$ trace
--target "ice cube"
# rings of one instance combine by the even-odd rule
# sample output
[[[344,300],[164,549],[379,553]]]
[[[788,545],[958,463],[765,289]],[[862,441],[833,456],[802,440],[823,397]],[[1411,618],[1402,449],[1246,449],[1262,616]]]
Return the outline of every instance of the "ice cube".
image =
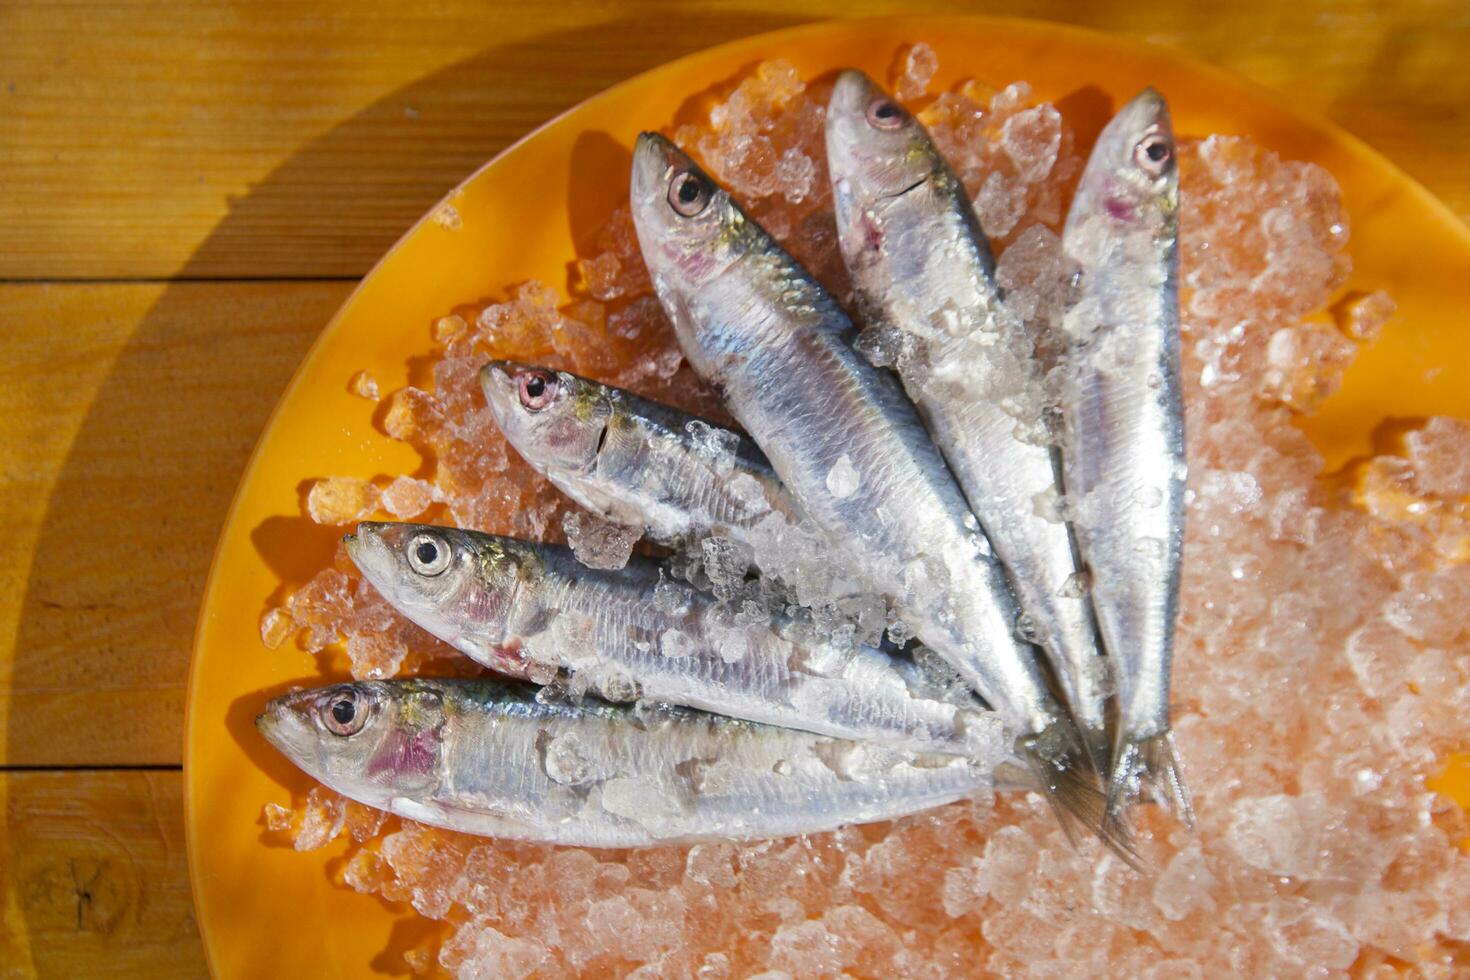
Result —
[[[701,555],[704,573],[708,578],[716,595],[722,598],[733,597],[743,584],[752,559],[751,551],[741,543],[722,536],[712,536],[701,541]]]
[[[1354,339],[1364,342],[1370,342],[1377,339],[1383,328],[1396,312],[1397,306],[1390,296],[1381,290],[1358,298],[1348,305],[1342,322],[1345,332]]]
[[[699,648],[696,640],[687,634],[678,630],[669,629],[660,634],[659,647],[659,653],[666,657],[673,659],[680,659],[688,657],[695,653]]]
[[[838,499],[845,499],[856,493],[860,486],[860,476],[848,454],[842,454],[828,472],[826,479],[827,490],[834,497]]]
[[[1037,847],[1026,832],[1018,826],[1002,827],[985,843],[982,859],[975,873],[974,888],[977,894],[990,896],[1003,905],[1015,904],[1024,898],[1028,890],[1027,880],[1036,859]]]
[[[324,525],[344,525],[353,523],[370,516],[378,504],[379,492],[370,482],[350,477],[333,477],[315,481],[308,492],[307,509],[312,521]]]
[[[710,463],[715,472],[723,475],[731,472],[735,459],[735,454],[739,444],[739,436],[735,433],[725,429],[715,427],[701,421],[695,420],[687,423],[687,430],[693,441],[694,448],[697,454]]]
[[[1269,873],[1289,877],[1311,877],[1316,867],[1318,840],[1325,817],[1324,801],[1320,795],[1295,796],[1274,794],[1268,796],[1240,799],[1233,805],[1226,839],[1239,858],[1246,863]]]
[[[551,958],[550,950],[535,938],[507,936],[493,927],[489,918],[465,923],[440,949],[438,964],[460,980],[521,980],[538,973]]]
[[[1002,238],[1008,235],[1016,226],[1024,214],[1026,202],[1026,185],[1021,179],[1007,175],[998,170],[991,172],[984,182],[974,200],[973,208],[983,231],[989,237]]]
[[[583,512],[569,512],[563,516],[563,526],[569,545],[579,561],[590,568],[616,570],[626,566],[635,545],[642,535],[642,528],[630,527],[609,523]]]
[[[896,96],[901,100],[908,101],[920,98],[925,94],[938,68],[938,56],[928,43],[920,41],[909,46],[900,53],[891,82]]]
[[[433,211],[432,216],[435,223],[446,230],[455,231],[463,227],[463,222],[460,212],[455,205],[446,201],[442,203]]]
[[[295,622],[285,608],[276,607],[267,611],[261,619],[260,634],[263,645],[270,650],[277,650],[294,635],[296,628]]]
[[[585,784],[597,778],[598,766],[591,758],[580,736],[575,732],[567,732],[549,739],[543,751],[543,764],[548,777],[558,784],[573,786]]]
[[[456,339],[467,330],[468,325],[462,317],[456,314],[452,314],[436,319],[431,329],[431,336],[437,343],[446,344]]]
[[[293,811],[288,807],[275,803],[266,803],[263,809],[263,818],[267,829],[273,832],[282,832],[290,829],[293,821]]]
[[[838,941],[820,921],[806,921],[801,923],[782,925],[771,939],[771,962],[773,966],[786,971],[793,977],[831,976],[840,972],[844,964],[838,953]]]
[[[397,477],[382,491],[380,499],[383,509],[399,520],[408,520],[418,517],[434,503],[439,495],[435,486],[427,481],[401,475]]]
[[[1060,114],[1051,105],[1041,105],[1020,112],[1005,120],[999,134],[1000,145],[1021,180],[1028,184],[1038,183],[1048,176],[1056,162],[1061,145],[1062,123]]]
[[[395,634],[353,634],[347,638],[346,650],[354,678],[361,679],[382,679],[396,675],[408,653],[407,644]]]
[[[373,375],[364,369],[354,374],[349,381],[348,385],[349,391],[358,396],[373,401],[377,401],[379,397],[379,389],[378,384]]]
[[[617,252],[608,251],[600,254],[579,264],[581,273],[589,293],[599,300],[610,301],[624,294],[624,285],[620,278],[622,264]]]
[[[1194,845],[1177,852],[1171,859],[1155,883],[1152,896],[1153,903],[1168,920],[1182,920],[1196,911],[1211,912],[1216,908],[1216,902],[1212,894],[1218,882],[1211,873],[1199,845]]]
[[[336,839],[343,829],[345,816],[343,798],[334,792],[314,786],[309,792],[302,810],[302,817],[294,842],[295,849],[299,851],[316,850]]]

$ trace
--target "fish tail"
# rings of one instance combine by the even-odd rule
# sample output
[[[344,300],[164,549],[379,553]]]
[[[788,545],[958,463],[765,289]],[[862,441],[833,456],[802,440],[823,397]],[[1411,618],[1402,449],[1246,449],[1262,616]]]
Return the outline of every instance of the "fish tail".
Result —
[[[1104,726],[1096,726],[1085,723],[1078,723],[1080,738],[1087,760],[1093,772],[1099,774],[1111,772],[1110,761],[1112,745],[1112,739]]]
[[[1122,828],[1125,824],[1127,810],[1136,797],[1145,795],[1156,803],[1170,807],[1177,818],[1192,830],[1196,827],[1195,815],[1170,730],[1139,739],[1129,739],[1120,728],[1107,788],[1106,819],[1109,828]]]
[[[1054,723],[1041,733],[1021,740],[1017,748],[1056,815],[1066,837],[1075,848],[1078,844],[1077,824],[1094,834],[1126,863],[1141,873],[1144,869],[1125,824],[1111,824],[1107,821],[1106,799],[1098,786],[1081,738],[1070,720],[1061,720]]]

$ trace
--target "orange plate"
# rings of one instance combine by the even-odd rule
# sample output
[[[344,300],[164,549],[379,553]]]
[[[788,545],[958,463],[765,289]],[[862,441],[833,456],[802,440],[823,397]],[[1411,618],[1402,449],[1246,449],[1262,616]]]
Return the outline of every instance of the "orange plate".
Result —
[[[308,353],[256,447],[220,539],[199,622],[188,703],[186,760],[188,848],[199,924],[215,974],[232,977],[287,971],[325,978],[390,970],[417,930],[393,924],[411,914],[333,884],[329,876],[343,845],[304,855],[264,842],[260,806],[302,792],[309,781],[262,742],[250,722],[269,695],[318,672],[312,659],[288,649],[268,654],[258,639],[258,622],[269,596],[308,577],[328,562],[334,537],[301,517],[302,481],[328,475],[371,476],[414,471],[421,461],[412,449],[377,432],[371,403],[347,393],[348,377],[366,367],[388,392],[406,383],[408,358],[430,352],[429,324],[455,305],[502,293],[507,285],[531,278],[563,285],[576,252],[626,194],[628,150],[638,130],[668,124],[686,99],[764,59],[785,57],[806,77],[850,65],[884,79],[900,43],[925,40],[935,48],[942,66],[936,87],[973,75],[995,84],[1027,79],[1040,99],[1054,101],[1093,85],[1119,103],[1149,83],[1168,95],[1180,134],[1243,133],[1288,157],[1320,163],[1340,181],[1352,223],[1353,289],[1388,289],[1402,312],[1350,371],[1344,388],[1308,428],[1333,465],[1369,450],[1371,430],[1387,415],[1470,414],[1470,335],[1461,326],[1470,302],[1470,232],[1419,186],[1351,136],[1281,106],[1281,98],[1170,51],[1052,24],[983,18],[917,17],[813,25],[738,41],[658,68],[589,100],[529,136],[470,177],[452,197],[464,226],[452,231],[427,217],[410,230],[362,283]]]

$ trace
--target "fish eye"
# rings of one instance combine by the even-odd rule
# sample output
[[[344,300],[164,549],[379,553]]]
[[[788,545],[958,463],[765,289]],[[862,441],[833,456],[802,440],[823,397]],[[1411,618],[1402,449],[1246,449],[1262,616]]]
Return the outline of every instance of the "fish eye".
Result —
[[[693,217],[701,213],[710,204],[711,192],[708,183],[698,174],[692,171],[684,171],[675,175],[669,186],[668,200],[671,207],[679,214],[686,217]]]
[[[319,711],[323,725],[334,734],[345,737],[357,734],[364,726],[368,713],[356,689],[349,687],[344,687],[331,693],[320,702]]]
[[[1162,133],[1150,132],[1139,141],[1134,150],[1134,160],[1143,171],[1151,176],[1158,177],[1166,171],[1171,161],[1173,154],[1171,143]]]
[[[519,400],[526,409],[533,412],[541,410],[553,400],[559,387],[557,378],[548,371],[537,370],[521,374],[519,381]]]
[[[879,97],[869,104],[866,115],[868,122],[876,128],[883,130],[891,130],[899,128],[903,123],[906,117],[906,113],[901,106],[891,99],[886,97]]]
[[[408,562],[415,572],[427,576],[436,576],[445,571],[450,561],[450,551],[447,544],[434,534],[423,533],[414,537],[409,543],[407,550]]]

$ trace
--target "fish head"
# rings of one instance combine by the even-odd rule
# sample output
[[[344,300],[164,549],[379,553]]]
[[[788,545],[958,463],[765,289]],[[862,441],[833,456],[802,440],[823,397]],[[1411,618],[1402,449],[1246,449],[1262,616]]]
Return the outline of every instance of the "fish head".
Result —
[[[944,172],[946,166],[921,123],[891,96],[860,71],[848,68],[839,75],[828,104],[825,131],[828,161],[836,203],[841,210],[857,213],[870,210]]]
[[[431,682],[418,681],[398,682],[365,681],[290,692],[271,700],[256,721],[257,728],[268,741],[305,772],[336,791],[364,803],[385,809],[395,796],[422,792],[438,782],[446,709],[441,691]]]
[[[343,541],[349,556],[380,594],[403,615],[436,636],[457,645],[470,639],[496,641],[504,628],[526,564],[527,553],[512,540],[466,530],[422,524],[382,522],[363,522]]]
[[[1178,188],[1177,151],[1167,103],[1158,92],[1149,87],[1128,103],[1102,130],[1078,186],[1068,218],[1069,225],[1077,221],[1101,220],[1121,231],[1137,231],[1157,235],[1171,233],[1177,221]]]
[[[538,471],[588,472],[594,465],[612,419],[615,402],[608,387],[573,374],[506,361],[492,361],[480,371],[480,380],[487,402],[508,442]]]
[[[750,247],[751,223],[729,195],[679,148],[658,133],[644,132],[638,138],[633,158],[630,199],[632,214],[643,256],[661,296],[692,294],[715,280]]]

